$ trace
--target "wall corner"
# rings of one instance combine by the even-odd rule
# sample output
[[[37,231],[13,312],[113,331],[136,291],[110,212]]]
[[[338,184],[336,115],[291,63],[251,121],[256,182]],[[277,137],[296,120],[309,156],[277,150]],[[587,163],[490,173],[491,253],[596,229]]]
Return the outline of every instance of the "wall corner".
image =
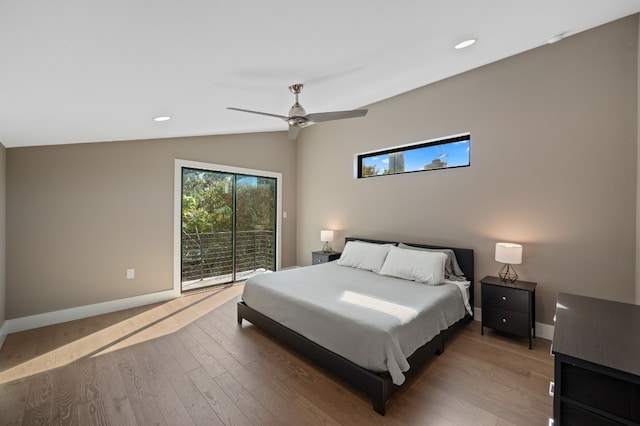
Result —
[[[638,30],[638,42],[636,48],[637,63],[636,76],[636,91],[637,95],[636,106],[636,129],[637,133],[636,140],[636,171],[637,175],[636,182],[636,240],[635,271],[635,303],[640,306],[640,107],[639,109],[640,101],[640,14],[636,15],[639,22],[637,26]]]

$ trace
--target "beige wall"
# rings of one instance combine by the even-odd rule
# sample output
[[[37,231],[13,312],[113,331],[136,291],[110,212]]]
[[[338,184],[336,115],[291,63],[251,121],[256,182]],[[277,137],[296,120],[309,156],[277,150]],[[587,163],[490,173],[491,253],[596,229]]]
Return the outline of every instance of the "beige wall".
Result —
[[[466,73],[370,106],[367,117],[324,124],[304,129],[298,143],[298,264],[310,264],[310,251],[320,249],[319,232],[323,227],[337,230],[337,239],[352,235],[470,247],[475,249],[476,279],[497,274],[500,265],[493,260],[495,242],[504,240],[524,244],[523,264],[516,268],[522,279],[538,282],[537,321],[551,324],[559,291],[630,302],[634,300],[636,192],[637,87],[638,17],[633,16]],[[361,152],[471,131],[471,167],[465,168],[353,180],[354,154]],[[480,303],[479,290],[476,286],[476,304]],[[339,250],[342,245],[338,240],[333,246]]]
[[[6,239],[6,207],[6,149],[0,142],[0,326],[1,328],[6,318],[6,247],[5,243]],[[0,333],[0,344],[1,346],[2,336]]]
[[[283,220],[283,243],[282,266],[295,265],[296,195],[296,144],[287,140],[285,132],[103,143],[7,149],[7,261],[6,317],[10,319],[165,290],[173,289],[173,186],[174,158],[279,172],[283,173],[283,210],[288,212],[288,218]],[[136,268],[135,280],[125,280],[126,268]]]

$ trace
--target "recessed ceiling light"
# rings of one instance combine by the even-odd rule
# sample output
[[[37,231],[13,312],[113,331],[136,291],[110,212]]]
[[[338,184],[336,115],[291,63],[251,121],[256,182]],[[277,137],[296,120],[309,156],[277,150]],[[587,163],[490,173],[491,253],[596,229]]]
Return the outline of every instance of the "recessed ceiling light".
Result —
[[[470,46],[474,44],[477,40],[477,39],[473,38],[475,39],[469,39],[461,42],[454,46],[455,49],[462,49]]]
[[[157,122],[161,122],[170,120],[172,118],[169,116],[157,116],[159,117],[154,117],[153,120]]]

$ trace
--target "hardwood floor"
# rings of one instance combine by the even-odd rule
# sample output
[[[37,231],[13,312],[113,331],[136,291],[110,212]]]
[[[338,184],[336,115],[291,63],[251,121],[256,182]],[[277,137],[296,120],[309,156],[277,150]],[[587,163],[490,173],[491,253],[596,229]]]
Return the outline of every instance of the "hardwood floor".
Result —
[[[473,321],[446,344],[444,354],[433,358],[416,378],[406,383],[387,403],[387,414],[383,417],[373,411],[370,401],[361,393],[284,346],[245,321],[241,327],[236,322],[236,304],[242,291],[242,284],[228,287],[187,296],[169,302],[113,313],[9,335],[0,351],[0,424],[145,425],[305,425],[309,424],[452,425],[546,425],[552,411],[552,398],[548,396],[548,386],[553,374],[553,361],[549,353],[549,341],[535,338],[533,350],[527,350],[527,341],[487,331],[481,337],[478,322]]]

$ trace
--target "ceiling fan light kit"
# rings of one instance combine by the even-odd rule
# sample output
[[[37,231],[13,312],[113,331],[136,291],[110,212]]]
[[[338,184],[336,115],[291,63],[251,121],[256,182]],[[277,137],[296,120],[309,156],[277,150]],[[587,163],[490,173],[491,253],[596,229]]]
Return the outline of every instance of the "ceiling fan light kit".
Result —
[[[287,116],[231,107],[226,109],[255,114],[270,116],[282,119],[288,123],[289,127],[288,139],[296,140],[301,128],[305,127],[312,124],[327,121],[360,117],[367,115],[368,110],[364,109],[318,113],[314,113],[308,114],[299,102],[298,97],[304,86],[302,83],[297,84],[293,84],[288,88],[295,97],[295,102],[290,109]]]

